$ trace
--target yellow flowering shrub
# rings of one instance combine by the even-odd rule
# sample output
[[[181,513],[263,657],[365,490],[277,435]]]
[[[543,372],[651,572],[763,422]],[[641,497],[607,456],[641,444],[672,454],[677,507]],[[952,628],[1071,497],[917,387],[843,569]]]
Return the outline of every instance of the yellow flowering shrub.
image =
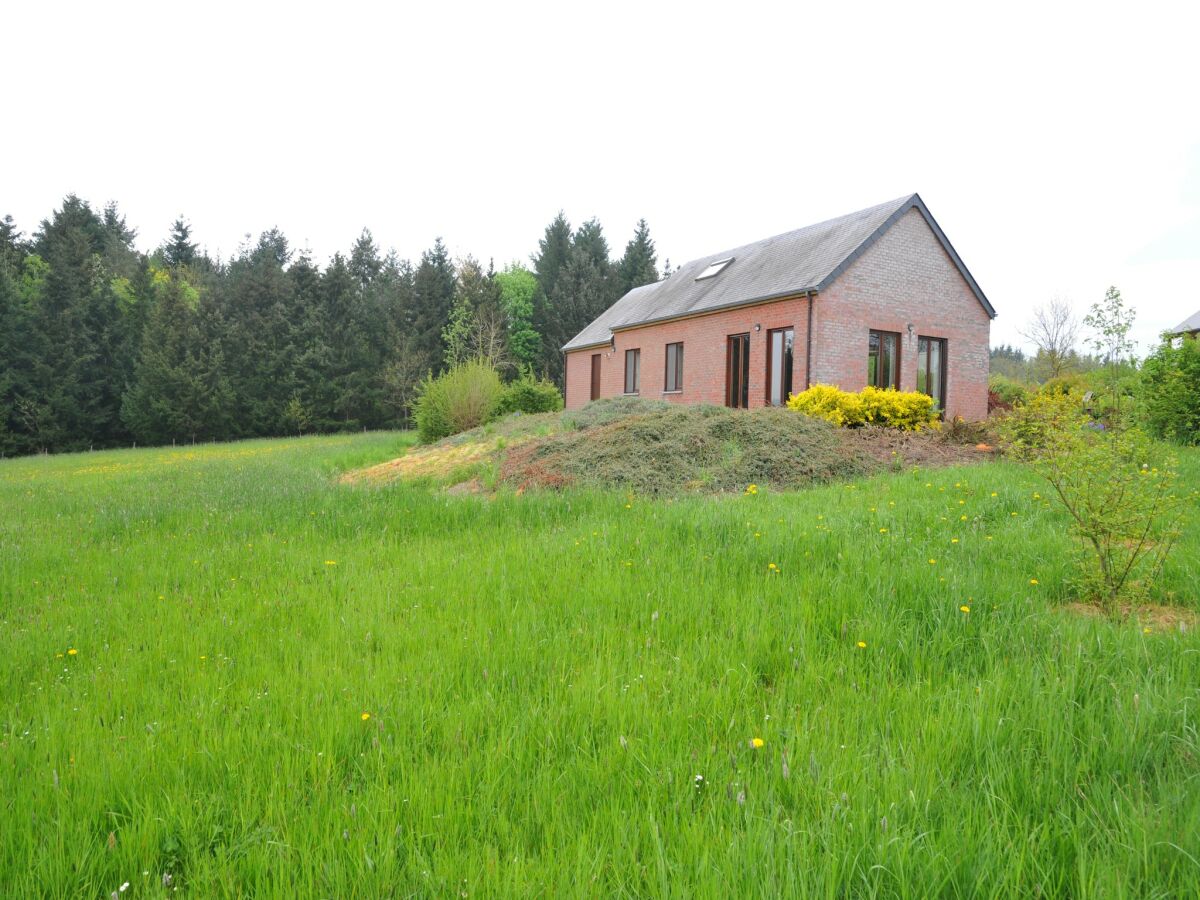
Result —
[[[837,426],[850,427],[871,424],[906,430],[920,430],[927,427],[936,427],[939,418],[932,397],[920,392],[904,392],[891,389],[882,389],[870,386],[858,393],[845,391],[830,385],[817,384],[789,398],[787,405],[791,409],[826,420]]]

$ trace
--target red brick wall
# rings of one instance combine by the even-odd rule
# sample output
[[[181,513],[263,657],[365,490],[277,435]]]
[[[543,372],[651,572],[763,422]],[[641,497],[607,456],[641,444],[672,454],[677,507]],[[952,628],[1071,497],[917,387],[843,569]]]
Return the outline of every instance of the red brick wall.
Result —
[[[976,420],[986,418],[989,362],[990,318],[919,212],[913,208],[815,299],[812,383],[835,384],[847,390],[860,390],[866,385],[868,333],[872,328],[901,334],[900,387],[905,390],[916,390],[917,336],[947,338],[947,416]]]
[[[834,384],[848,390],[861,390],[866,383],[868,332],[872,328],[901,333],[901,389],[915,390],[917,335],[947,339],[947,414],[973,420],[986,418],[990,319],[918,211],[910,210],[828,288],[814,299],[811,383]],[[804,389],[807,299],[800,297],[617,332],[615,350],[609,346],[570,352],[566,359],[566,406],[574,410],[590,401],[591,355],[601,353],[601,398],[623,394],[625,349],[641,348],[641,397],[684,402],[725,403],[726,336],[742,332],[750,332],[750,406],[765,405],[767,330],[791,325],[795,330],[793,390]],[[684,342],[683,392],[665,394],[665,344]]]
[[[807,298],[799,297],[616,332],[616,350],[609,346],[573,351],[566,356],[566,406],[571,410],[585,405],[590,399],[591,358],[594,353],[601,353],[601,397],[621,396],[624,391],[624,362],[626,349],[641,348],[640,397],[680,402],[724,404],[727,337],[732,334],[750,332],[750,363],[749,402],[752,407],[764,406],[766,399],[766,367],[768,330],[792,326],[795,333],[793,365],[793,391],[804,389],[804,357],[807,320]],[[666,344],[681,341],[684,345],[682,392],[664,393]]]

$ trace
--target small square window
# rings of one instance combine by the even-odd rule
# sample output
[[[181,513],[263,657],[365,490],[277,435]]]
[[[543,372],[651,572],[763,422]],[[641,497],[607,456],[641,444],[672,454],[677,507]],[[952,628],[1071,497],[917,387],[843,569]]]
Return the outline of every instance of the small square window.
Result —
[[[713,277],[717,275],[733,261],[733,257],[718,260],[711,263],[697,276],[695,280],[701,280]]]

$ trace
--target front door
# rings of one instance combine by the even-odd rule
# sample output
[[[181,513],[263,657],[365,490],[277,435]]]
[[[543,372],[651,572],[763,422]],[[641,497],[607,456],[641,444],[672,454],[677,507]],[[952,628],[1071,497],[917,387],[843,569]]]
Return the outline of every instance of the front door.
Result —
[[[595,354],[591,356],[591,374],[590,399],[594,401],[600,398],[601,354]]]
[[[729,336],[727,340],[727,379],[726,406],[740,408],[748,408],[748,397],[750,336],[748,332]]]

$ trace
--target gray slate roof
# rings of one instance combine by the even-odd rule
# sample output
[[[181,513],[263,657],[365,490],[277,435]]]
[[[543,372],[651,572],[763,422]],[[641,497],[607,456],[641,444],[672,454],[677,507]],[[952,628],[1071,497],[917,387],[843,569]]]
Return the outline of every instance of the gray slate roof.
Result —
[[[1195,331],[1200,330],[1200,309],[1198,311],[1175,328],[1172,333],[1177,334],[1183,334]]]
[[[823,290],[903,214],[914,207],[920,211],[990,316],[996,313],[916,193],[877,206],[688,262],[662,281],[631,290],[561,348],[565,351],[609,343],[615,330],[812,291]],[[713,262],[732,256],[734,261],[715,276],[697,282],[695,277]]]

